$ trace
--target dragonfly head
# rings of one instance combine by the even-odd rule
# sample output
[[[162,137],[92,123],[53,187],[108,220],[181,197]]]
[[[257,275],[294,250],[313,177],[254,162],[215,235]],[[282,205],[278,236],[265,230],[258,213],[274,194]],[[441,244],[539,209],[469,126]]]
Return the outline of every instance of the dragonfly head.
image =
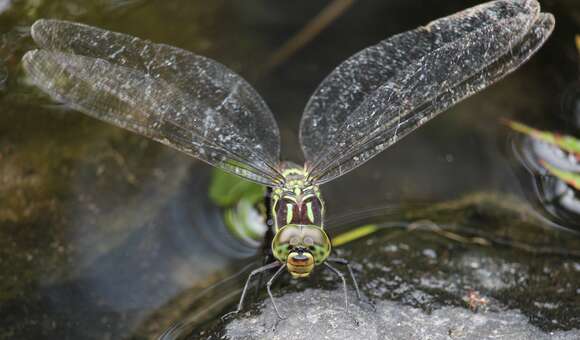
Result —
[[[278,230],[272,242],[272,247],[273,255],[281,262],[285,263],[290,274],[296,278],[308,276],[315,266],[325,261],[330,253],[331,247],[331,243],[326,233],[319,227],[315,225],[309,225],[289,224]]]

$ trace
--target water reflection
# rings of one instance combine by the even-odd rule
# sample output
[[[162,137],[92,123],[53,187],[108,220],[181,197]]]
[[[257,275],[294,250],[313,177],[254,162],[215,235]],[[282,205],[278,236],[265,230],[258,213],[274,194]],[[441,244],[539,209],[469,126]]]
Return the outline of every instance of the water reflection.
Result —
[[[562,94],[560,116],[564,121],[569,122],[570,125],[580,129],[580,82],[573,82],[564,90]],[[580,61],[579,63],[579,69],[580,67]]]
[[[580,216],[580,188],[578,180],[580,176],[580,142],[573,137],[531,128],[520,123],[510,122],[510,126],[524,135],[513,139],[513,151],[520,162],[529,172],[533,176],[532,187],[536,197],[546,211],[564,226],[578,230],[578,216]]]
[[[204,170],[182,159],[176,162],[173,155],[162,153],[155,163],[152,174],[135,173],[138,183],[147,183],[136,188],[127,182],[122,171],[118,171],[114,162],[106,162],[77,166],[77,175],[70,178],[74,183],[70,195],[75,198],[66,206],[67,218],[72,228],[64,234],[57,248],[66,254],[61,265],[38,279],[44,284],[36,292],[41,299],[28,298],[20,302],[27,305],[34,303],[42,306],[37,312],[53,315],[54,329],[43,329],[43,334],[52,338],[70,335],[77,339],[100,334],[106,328],[113,339],[131,335],[134,328],[149,318],[152,311],[159,309],[185,289],[192,295],[226,276],[232,263],[240,263],[240,257],[247,253],[236,243],[227,244],[229,238],[221,238],[219,228],[225,229],[218,209],[210,206],[200,193],[207,192],[207,180],[204,176]],[[111,186],[104,182],[100,188],[95,174],[100,171],[108,183],[118,175],[119,181]],[[41,317],[33,310],[19,316],[31,320]],[[73,325],[81,322],[82,328]]]

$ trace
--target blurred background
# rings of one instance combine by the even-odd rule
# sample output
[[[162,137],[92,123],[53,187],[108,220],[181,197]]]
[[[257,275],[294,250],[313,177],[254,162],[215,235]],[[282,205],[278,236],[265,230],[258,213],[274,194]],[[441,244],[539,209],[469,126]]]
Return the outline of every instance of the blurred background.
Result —
[[[283,160],[303,161],[297,137],[301,112],[314,89],[331,70],[350,55],[385,38],[479,3],[471,0],[291,1],[93,0],[0,0],[0,339],[153,339],[177,321],[190,326],[184,336],[225,332],[213,320],[233,307],[244,275],[222,282],[250,262],[256,249],[229,235],[224,225],[224,208],[210,199],[207,192],[214,173],[209,166],[145,138],[97,121],[57,104],[26,82],[19,58],[35,46],[29,36],[30,25],[39,18],[55,18],[76,21],[178,47],[218,60],[243,76],[259,91],[274,113],[281,130]],[[356,170],[322,187],[326,201],[331,235],[367,223],[397,226],[346,246],[340,253],[353,259],[365,294],[376,299],[392,300],[429,311],[444,305],[469,307],[468,292],[477,291],[496,309],[520,309],[527,320],[541,331],[570,331],[580,325],[580,218],[580,193],[573,181],[542,168],[540,159],[563,159],[570,164],[567,174],[578,175],[580,153],[543,144],[502,124],[501,118],[510,118],[541,130],[580,137],[580,41],[580,3],[575,0],[541,1],[543,11],[556,15],[556,29],[546,45],[521,69],[485,91],[462,102]],[[308,285],[336,287],[323,278]],[[422,276],[438,280],[442,284],[424,283]],[[221,282],[219,292],[207,288]]]

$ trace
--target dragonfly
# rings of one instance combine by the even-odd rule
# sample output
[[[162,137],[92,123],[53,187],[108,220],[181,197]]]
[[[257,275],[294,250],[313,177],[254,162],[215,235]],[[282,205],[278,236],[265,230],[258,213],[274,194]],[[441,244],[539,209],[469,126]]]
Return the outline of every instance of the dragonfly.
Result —
[[[260,273],[275,271],[265,286],[278,316],[283,319],[271,290],[272,283],[285,271],[295,278],[307,278],[317,267],[329,269],[342,280],[346,312],[348,308],[346,275],[334,265],[346,265],[359,299],[360,292],[348,260],[332,257],[331,242],[325,230],[325,206],[320,187],[362,165],[444,110],[506,76],[528,60],[548,38],[556,23],[550,13],[542,13],[536,0],[496,0],[476,6],[389,38],[356,53],[337,66],[321,83],[307,102],[300,123],[299,138],[305,161],[303,165],[280,160],[280,135],[274,116],[265,102],[247,81],[217,61],[174,47],[78,23],[48,19],[37,20],[31,27],[31,35],[38,48],[23,55],[23,67],[31,82],[57,101],[88,115],[155,140],[227,172],[267,187],[268,215],[273,235],[269,243],[273,261],[252,271],[247,279],[235,313],[241,311],[250,281]]]

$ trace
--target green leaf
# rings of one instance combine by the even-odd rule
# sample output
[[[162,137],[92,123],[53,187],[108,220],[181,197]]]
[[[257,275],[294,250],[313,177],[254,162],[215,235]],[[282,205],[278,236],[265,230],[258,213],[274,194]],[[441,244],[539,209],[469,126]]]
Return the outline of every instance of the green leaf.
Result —
[[[237,202],[243,198],[253,203],[256,203],[264,197],[265,187],[261,185],[247,181],[239,177],[225,172],[218,169],[213,169],[212,176],[209,188],[209,196],[212,201],[218,205],[224,207],[232,206]]]
[[[511,128],[516,131],[523,133],[535,139],[543,141],[547,143],[555,145],[559,147],[563,150],[576,155],[580,156],[580,140],[568,135],[563,135],[546,131],[539,130],[518,122],[509,120],[506,120],[506,124]]]
[[[364,225],[348,231],[333,237],[332,242],[332,247],[338,247],[362,238],[374,233],[380,230],[378,226],[374,224],[367,224],[369,225]]]
[[[554,176],[563,181],[577,190],[580,190],[580,174],[572,172],[565,171],[557,168],[551,165],[545,161],[541,159],[541,164]]]

